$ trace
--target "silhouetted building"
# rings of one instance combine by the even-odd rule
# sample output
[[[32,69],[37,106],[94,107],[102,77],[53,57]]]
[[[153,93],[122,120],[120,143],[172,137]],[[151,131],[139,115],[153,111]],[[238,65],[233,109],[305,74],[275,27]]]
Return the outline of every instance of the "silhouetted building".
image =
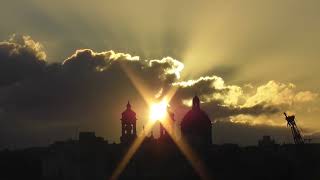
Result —
[[[80,132],[79,135],[79,141],[82,142],[90,142],[95,141],[96,137],[94,132]]]
[[[263,136],[261,140],[258,141],[258,146],[261,147],[274,147],[276,144],[274,139],[270,139],[272,138],[269,136]]]
[[[190,144],[198,146],[207,146],[211,144],[212,142],[212,128],[211,121],[208,116],[200,107],[200,100],[198,96],[195,96],[193,99],[192,109],[188,111],[184,117],[183,118],[181,124],[181,131],[183,136]]]
[[[121,143],[124,144],[128,144],[132,143],[135,138],[137,137],[136,128],[136,114],[131,108],[130,102],[128,100],[127,107],[127,108],[122,114],[121,122],[122,126],[122,134],[120,138]]]
[[[291,144],[277,145],[270,136],[264,136],[259,142],[259,146],[241,147],[235,144],[211,145],[211,121],[205,112],[200,109],[200,99],[195,95],[192,108],[184,117],[181,124],[182,134],[192,146],[190,150],[200,150],[193,154],[196,165],[191,161],[168,135],[173,129],[166,127],[160,126],[161,133],[159,138],[155,138],[152,133],[144,139],[124,168],[118,179],[199,179],[208,173],[208,179],[222,180],[247,179],[288,179],[292,180],[305,179],[313,179],[318,180],[320,176],[320,144],[305,144],[298,146]],[[20,151],[0,151],[0,179],[65,180],[94,180],[109,179],[117,169],[118,166],[128,152],[128,147],[126,143],[131,143],[136,137],[136,115],[132,110],[128,101],[127,108],[122,114],[122,127],[121,144],[114,143],[110,144],[101,137],[97,137],[94,132],[79,132],[79,140],[58,141],[46,148],[33,148]],[[170,122],[174,124],[174,114],[168,111]],[[198,171],[197,167],[204,168]]]
[[[89,143],[104,142],[105,140],[101,137],[97,137],[95,134],[95,132],[80,132],[79,135],[79,143]]]

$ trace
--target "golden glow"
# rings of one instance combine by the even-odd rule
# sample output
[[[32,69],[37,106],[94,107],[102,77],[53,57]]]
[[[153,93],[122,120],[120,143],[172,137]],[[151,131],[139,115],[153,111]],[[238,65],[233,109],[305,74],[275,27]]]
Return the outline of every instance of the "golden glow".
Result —
[[[125,168],[129,162],[132,157],[140,146],[144,139],[145,139],[146,135],[150,133],[156,121],[148,121],[148,122],[145,128],[136,139],[130,147],[112,174],[110,178],[110,180],[114,180],[118,179],[121,173]],[[151,93],[140,78],[137,76],[135,74],[129,67],[122,64],[121,65],[121,66],[124,71],[130,79],[134,85],[135,87],[148,105],[151,106],[152,102],[150,97],[153,97]]]
[[[157,120],[161,121],[162,120],[166,117],[168,104],[167,100],[164,98],[161,102],[152,104],[150,108],[150,119],[153,121],[157,121]]]
[[[113,180],[118,179],[121,173],[125,168],[129,162],[132,157],[140,146],[144,139],[145,139],[146,135],[150,133],[154,125],[157,121],[155,120],[162,120],[161,122],[163,126],[182,152],[186,157],[189,161],[192,166],[201,178],[202,179],[212,179],[207,172],[205,167],[200,159],[182,137],[179,141],[174,135],[173,131],[173,121],[171,121],[167,118],[165,118],[167,114],[167,109],[168,103],[174,95],[178,88],[177,87],[173,87],[168,91],[166,96],[162,101],[156,104],[153,104],[150,92],[142,82],[143,81],[137,77],[132,70],[125,66],[121,66],[131,80],[139,92],[147,103],[151,108],[150,117],[152,120],[148,122],[145,128],[145,132],[143,130],[130,147],[114,171],[110,179]]]

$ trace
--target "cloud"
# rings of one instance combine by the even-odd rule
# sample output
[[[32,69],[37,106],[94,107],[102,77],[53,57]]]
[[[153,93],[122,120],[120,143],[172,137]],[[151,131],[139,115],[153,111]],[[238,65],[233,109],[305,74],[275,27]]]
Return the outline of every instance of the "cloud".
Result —
[[[293,103],[297,103],[308,102],[313,101],[318,95],[318,94],[310,92],[311,91],[298,91],[298,93],[295,89],[296,87],[295,85],[291,83],[287,84],[281,83],[274,81],[269,81],[267,84],[259,86],[256,90],[256,94],[248,98],[246,102],[243,106],[248,107],[258,104],[262,103],[266,103],[274,105],[292,105]]]
[[[182,81],[171,84],[179,88],[178,93],[179,94],[183,94],[181,98],[185,97],[189,97],[190,98],[196,94],[198,94],[202,97],[202,101],[207,102],[209,102],[215,100],[219,100],[223,101],[224,104],[231,105],[237,105],[238,103],[239,98],[242,94],[242,89],[238,86],[225,85],[225,84],[224,80],[220,77],[216,76],[212,75],[214,76],[209,76],[201,77],[198,79],[194,80]]]
[[[0,42],[0,86],[11,84],[15,83],[24,79],[33,78],[39,75],[43,70],[45,64],[46,54],[43,50],[42,45],[38,42],[33,41],[30,36],[21,36],[13,35],[8,41]]]
[[[13,36],[10,40],[0,43],[0,63],[2,70],[0,93],[0,117],[6,120],[0,122],[1,128],[6,137],[15,137],[15,141],[19,141],[19,137],[30,137],[22,141],[33,141],[29,133],[43,137],[51,137],[56,140],[71,136],[75,129],[86,130],[93,130],[101,135],[117,141],[120,133],[119,116],[124,109],[127,100],[131,100],[133,108],[138,113],[138,130],[147,122],[148,107],[141,93],[137,87],[136,81],[147,88],[152,98],[162,98],[170,88],[177,88],[177,92],[170,103],[176,115],[178,122],[189,108],[192,98],[196,93],[200,98],[202,107],[215,123],[228,122],[234,124],[250,126],[264,125],[269,126],[281,125],[282,122],[272,120],[282,108],[299,104],[307,104],[315,100],[319,94],[308,91],[298,91],[294,85],[270,81],[259,86],[250,84],[240,85],[228,85],[223,78],[214,75],[200,77],[196,79],[182,79],[181,75],[185,66],[182,62],[171,57],[150,60],[126,53],[119,53],[112,50],[108,51],[97,52],[91,49],[78,49],[60,63],[49,63],[45,61],[46,56],[40,43],[34,41],[28,36]],[[37,143],[43,144],[47,143],[47,138],[38,138]],[[54,131],[62,131],[58,133]]]
[[[70,108],[88,103],[75,103],[83,99],[102,98],[101,102],[107,97],[119,92],[125,94],[116,96],[127,100],[132,98],[134,89],[122,71],[122,65],[116,62],[112,67],[104,62],[97,67],[89,64],[90,69],[80,65],[83,69],[71,64],[68,68],[60,63],[72,55],[71,52],[80,48],[93,48],[95,53],[110,49],[115,51],[139,55],[141,60],[130,64],[136,74],[142,74],[142,84],[147,85],[156,92],[160,92],[158,88],[163,87],[159,96],[164,95],[170,86],[170,82],[190,80],[181,78],[177,80],[176,74],[164,75],[163,69],[153,69],[146,65],[140,65],[144,59],[155,59],[160,60],[163,55],[180,59],[186,67],[181,72],[196,81],[200,76],[205,77],[219,76],[227,84],[237,86],[232,90],[207,89],[203,86],[203,94],[196,88],[180,88],[179,93],[186,105],[194,94],[198,93],[204,103],[211,102],[227,109],[242,109],[256,106],[263,107],[267,106],[276,107],[280,110],[289,110],[305,120],[301,121],[311,127],[320,128],[320,123],[316,121],[320,106],[318,97],[313,96],[318,93],[320,56],[319,49],[320,44],[319,21],[320,14],[319,7],[320,1],[303,2],[296,0],[285,0],[280,2],[275,0],[263,1],[246,0],[242,1],[207,1],[200,3],[196,1],[137,1],[99,0],[85,1],[71,0],[67,2],[32,0],[20,2],[5,0],[0,8],[1,30],[0,39],[12,32],[30,33],[48,49],[48,58],[33,54],[33,59],[45,59],[49,62],[60,62],[55,65],[47,64],[45,68],[26,65],[12,66],[4,65],[3,51],[1,46],[0,81],[0,101],[7,109],[16,110],[26,107],[39,113],[39,108],[45,108],[52,104],[53,114],[61,113],[55,107],[61,107],[62,111],[71,111]],[[263,94],[267,89],[257,92],[257,88],[268,84],[268,80],[274,80],[275,84],[283,82],[293,82],[298,87],[286,92],[280,88],[271,97]],[[103,108],[107,109],[121,103],[109,98],[111,102]],[[48,114],[40,118],[27,118],[30,119],[48,119]],[[105,115],[109,119],[117,119],[117,116]],[[24,41],[15,43],[23,47]],[[244,87],[243,84],[250,84],[252,88]],[[32,101],[39,106],[31,106]],[[115,77],[109,79],[108,74]],[[116,89],[126,88],[126,91]],[[285,83],[284,88],[290,85]],[[138,68],[133,68],[134,63]]]
[[[14,136],[15,133],[22,136],[32,131],[36,134],[41,132],[43,136],[48,136],[42,131],[51,127],[71,128],[88,130],[91,129],[104,134],[114,140],[118,139],[120,127],[119,116],[124,109],[127,101],[130,100],[134,109],[139,113],[138,117],[140,122],[138,126],[143,126],[147,119],[143,114],[147,114],[148,108],[146,103],[129,76],[133,75],[142,81],[154,96],[162,88],[169,87],[169,84],[180,78],[180,73],[183,68],[183,64],[177,60],[170,57],[166,57],[158,60],[142,60],[137,56],[133,56],[123,53],[117,53],[113,51],[96,52],[90,49],[79,49],[61,63],[50,64],[34,55],[32,61],[32,65],[41,62],[41,71],[39,71],[37,76],[22,77],[13,81],[16,85],[4,84],[0,91],[0,105],[1,111],[0,115],[7,120],[1,122],[2,127],[13,130],[8,132],[7,137]],[[15,65],[23,70],[30,68],[23,65],[23,57]],[[19,131],[15,127],[16,124],[24,124],[23,131]],[[58,136],[69,137],[68,131],[65,131]],[[16,71],[10,67],[7,69],[8,73],[13,73]],[[4,60],[11,60],[9,56]],[[128,70],[134,74],[127,74]],[[59,139],[56,134],[54,138]]]
[[[165,79],[170,79],[169,82],[174,82],[175,80],[180,78],[180,74],[184,67],[184,64],[181,62],[170,57],[166,57],[160,60],[150,60],[149,62],[149,66],[153,69],[151,70],[156,70],[156,72],[160,74],[160,78],[163,74],[170,77],[172,78],[164,78]],[[163,79],[163,77],[161,78]]]
[[[238,123],[240,122],[249,125],[263,124],[272,126],[276,124],[283,125],[283,123],[276,123],[257,116],[271,116],[281,111],[285,111],[294,105],[315,101],[318,94],[308,91],[297,91],[295,85],[291,83],[287,84],[281,83],[274,81],[270,81],[265,84],[255,87],[251,84],[247,84],[242,86],[232,85],[226,85],[222,77],[212,76],[207,76],[192,80],[182,81],[173,83],[172,85],[178,87],[177,95],[177,99],[181,99],[181,103],[187,106],[191,106],[192,97],[196,94],[200,97],[203,107],[210,115],[213,120],[225,119],[231,122]]]
[[[40,42],[36,42],[29,36],[23,35],[19,35],[13,34],[10,38],[8,42],[10,45],[10,43],[14,45],[16,47],[10,51],[10,52],[12,56],[16,55],[20,55],[26,53],[26,54],[30,54],[30,56],[34,56],[34,58],[39,60],[41,61],[45,61],[47,56],[43,49],[43,47],[41,43]]]
[[[298,103],[304,102],[308,102],[313,101],[319,96],[317,95],[319,94],[308,91],[304,91],[297,93],[294,97],[293,102],[300,102]]]
[[[80,70],[93,70],[102,71],[106,69],[112,62],[113,61],[139,61],[139,57],[137,56],[133,56],[133,57],[129,54],[120,53],[116,53],[113,51],[108,51],[97,53],[90,49],[79,49],[81,50],[76,50],[76,52],[65,60],[62,63],[64,67],[69,68],[67,67],[74,68],[80,68]]]
[[[4,105],[10,104],[14,106],[15,110],[20,109],[27,109],[34,106],[49,107],[49,109],[61,98],[65,100],[60,106],[64,106],[68,100],[77,102],[86,101],[93,101],[101,96],[113,96],[115,97],[126,94],[132,96],[129,91],[138,93],[125,70],[129,69],[135,74],[130,74],[136,76],[141,79],[150,87],[150,92],[157,92],[162,88],[167,86],[180,77],[180,72],[183,68],[183,64],[172,58],[168,57],[158,60],[140,60],[138,56],[133,56],[123,53],[117,53],[113,51],[95,52],[90,49],[79,49],[60,64],[46,64],[41,77],[34,78],[32,82],[19,81],[20,86],[16,87],[12,87]],[[91,92],[98,96],[92,98]],[[24,98],[30,94],[31,98]],[[16,66],[21,66],[20,61]],[[52,97],[60,97],[56,99],[52,99]]]

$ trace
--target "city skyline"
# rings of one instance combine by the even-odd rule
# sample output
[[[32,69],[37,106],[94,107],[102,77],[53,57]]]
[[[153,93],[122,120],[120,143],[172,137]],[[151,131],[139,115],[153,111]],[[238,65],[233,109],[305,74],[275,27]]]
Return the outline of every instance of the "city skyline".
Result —
[[[179,179],[226,180],[242,179],[281,180],[320,179],[320,88],[320,20],[320,0],[110,0],[1,0],[0,15],[0,179],[65,180],[127,180],[136,179],[175,180]]]
[[[114,0],[82,2],[74,0],[62,1],[44,1],[36,0],[20,1],[4,0],[0,9],[0,117],[0,148],[21,148],[37,146],[46,146],[54,141],[74,137],[77,131],[93,131],[112,142],[119,143],[121,113],[129,99],[137,114],[137,132],[141,132],[150,119],[149,115],[152,104],[161,102],[166,96],[170,96],[168,102],[179,124],[190,107],[194,95],[199,96],[202,109],[207,112],[213,124],[213,143],[219,144],[232,143],[244,146],[255,145],[262,136],[270,135],[279,143],[292,142],[291,133],[283,116],[283,112],[296,116],[296,121],[303,135],[307,138],[313,138],[313,142],[319,142],[320,126],[317,115],[320,111],[319,87],[320,43],[319,2],[314,0],[257,1],[253,0],[237,1],[204,1],[200,3],[193,1],[155,1],[139,0],[132,2]]]

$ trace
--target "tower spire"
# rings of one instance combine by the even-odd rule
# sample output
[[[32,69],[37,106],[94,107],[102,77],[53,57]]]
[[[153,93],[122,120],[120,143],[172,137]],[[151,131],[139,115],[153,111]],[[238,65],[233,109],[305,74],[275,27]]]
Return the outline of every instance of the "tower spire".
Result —
[[[200,109],[200,100],[198,96],[196,94],[193,99],[193,100],[192,104],[193,102],[192,109]]]
[[[131,109],[131,105],[128,99],[127,108],[127,109]]]

